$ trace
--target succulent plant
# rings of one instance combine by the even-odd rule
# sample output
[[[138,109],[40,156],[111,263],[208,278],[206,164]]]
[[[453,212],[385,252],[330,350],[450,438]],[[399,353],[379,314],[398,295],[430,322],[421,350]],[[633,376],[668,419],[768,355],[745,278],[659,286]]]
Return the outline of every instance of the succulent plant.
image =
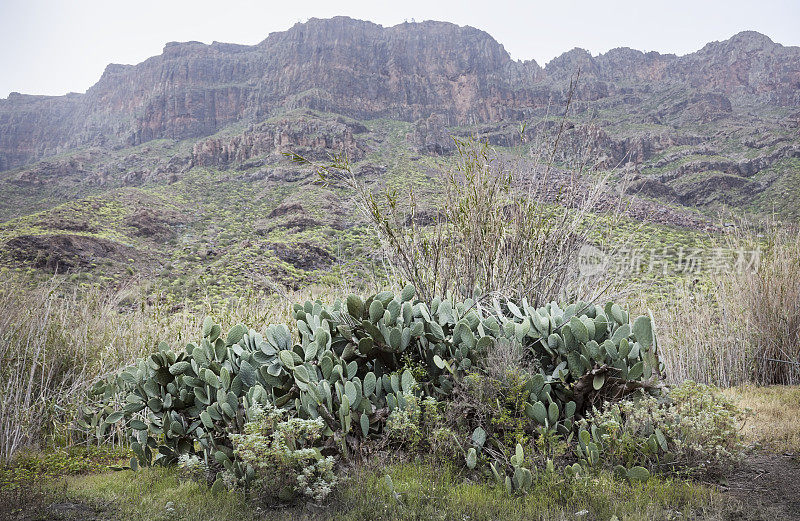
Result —
[[[657,357],[657,344],[650,317],[638,317],[631,323],[628,314],[615,303],[602,307],[580,302],[561,308],[555,302],[534,309],[526,302],[496,301],[491,309],[482,308],[479,302],[437,298],[428,303],[414,299],[415,289],[408,285],[398,294],[386,291],[364,298],[353,295],[329,305],[309,301],[293,306],[293,325],[273,324],[261,334],[239,323],[223,335],[222,328],[207,316],[199,340],[177,353],[162,342],[154,353],[93,387],[92,396],[98,405],[87,409],[79,424],[82,429],[104,437],[115,423],[127,432],[138,466],[174,464],[182,454],[196,455],[245,479],[253,472],[237,460],[229,435],[241,432],[251,409],[268,403],[302,419],[322,418],[325,424],[324,436],[336,439],[346,455],[349,439],[378,435],[393,409],[404,406],[410,395],[446,400],[459,379],[476,368],[496,341],[518,341],[542,370],[527,381],[525,412],[534,424],[569,436],[576,420],[599,397],[621,398],[629,388],[648,388],[664,373]],[[497,479],[514,492],[530,486],[531,472],[523,466],[520,446],[507,474],[491,467]],[[476,466],[488,433],[476,429],[465,457],[468,467]],[[581,441],[581,449],[590,464],[597,459],[598,443]]]
[[[631,324],[628,314],[616,304],[610,303],[603,308],[590,303],[580,302],[568,305],[562,310],[555,301],[538,308],[533,308],[524,300],[520,303],[495,301],[493,314],[505,335],[513,335],[539,363],[542,369],[541,376],[532,387],[530,402],[526,407],[527,414],[539,424],[555,428],[569,424],[573,416],[583,414],[587,406],[601,397],[617,400],[636,389],[647,389],[658,387],[658,381],[663,374],[663,366],[657,358],[657,347],[650,317],[640,316]]]

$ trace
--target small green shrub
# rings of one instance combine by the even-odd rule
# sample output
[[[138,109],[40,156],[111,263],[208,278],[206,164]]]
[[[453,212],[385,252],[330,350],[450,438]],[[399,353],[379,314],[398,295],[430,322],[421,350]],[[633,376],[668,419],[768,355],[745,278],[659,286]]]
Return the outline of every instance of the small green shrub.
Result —
[[[195,455],[183,454],[179,456],[177,465],[179,469],[179,478],[185,481],[191,481],[208,484],[214,478],[210,468],[205,462]]]
[[[451,464],[460,461],[463,456],[463,449],[459,442],[459,437],[454,430],[448,427],[439,427],[432,430],[428,439],[429,449],[428,453],[435,462]]]
[[[520,368],[507,366],[497,375],[484,374],[477,370],[469,373],[458,385],[455,401],[450,410],[449,416],[453,424],[460,427],[462,431],[471,433],[474,428],[481,427],[487,430],[501,445],[512,450],[518,442],[526,446],[535,430],[535,425],[525,411],[530,395],[529,382],[532,376]]]
[[[579,435],[578,455],[591,466],[600,463],[625,467],[642,466],[652,469],[670,469],[685,472],[708,471],[735,463],[742,453],[744,446],[737,427],[744,413],[713,387],[688,381],[661,398],[643,395],[614,404],[606,404],[602,411],[596,409],[585,419],[578,421]]]
[[[445,442],[446,434],[449,430],[443,428],[443,419],[440,409],[444,405],[429,396],[421,400],[411,393],[404,393],[404,404],[398,406],[390,413],[386,423],[385,430],[388,440],[396,446],[411,451],[428,452],[437,443]],[[439,432],[436,441],[434,433],[443,429],[447,432]],[[449,443],[453,443],[452,436]]]
[[[416,397],[412,394],[405,394],[405,405],[399,405],[390,413],[385,427],[387,436],[391,442],[402,447],[413,450],[417,448],[422,438],[422,434],[420,426],[421,414],[421,410]]]
[[[554,430],[543,427],[537,427],[535,440],[533,446],[535,449],[532,456],[534,463],[539,466],[545,466],[548,462],[559,461],[567,455],[570,446],[566,441],[563,436],[558,435]]]
[[[314,419],[286,418],[286,411],[269,405],[251,411],[252,420],[245,424],[244,434],[231,434],[236,456],[246,465],[253,469],[253,475],[246,480],[238,479],[229,472],[223,479],[234,488],[245,486],[258,501],[268,503],[292,500],[299,496],[322,502],[331,492],[339,481],[333,471],[335,460],[330,456],[323,456],[320,442],[325,425],[321,418]]]
[[[525,413],[525,408],[530,392],[527,387],[531,376],[514,368],[507,368],[503,380],[494,380],[490,383],[496,395],[496,400],[499,406],[498,414],[490,419],[491,428],[495,432],[502,433],[502,442],[508,446],[514,446],[518,443],[525,445],[529,442],[529,431],[531,427],[530,419]]]
[[[708,461],[719,464],[727,464],[735,461],[742,455],[743,441],[738,426],[746,414],[715,387],[688,381],[670,391],[669,396],[673,402],[676,419],[667,431],[668,435],[675,440],[677,452],[680,458],[689,461]]]

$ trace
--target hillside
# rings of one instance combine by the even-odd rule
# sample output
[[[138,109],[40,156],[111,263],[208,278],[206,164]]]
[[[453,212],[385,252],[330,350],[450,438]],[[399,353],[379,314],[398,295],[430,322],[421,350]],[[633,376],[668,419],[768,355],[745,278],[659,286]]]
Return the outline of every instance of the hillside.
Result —
[[[10,269],[69,272],[76,277],[124,278],[135,272],[152,275],[185,293],[199,282],[225,287],[233,283],[295,286],[325,276],[337,278],[335,266],[357,258],[369,270],[369,244],[353,217],[344,191],[319,185],[312,169],[292,165],[282,154],[291,150],[320,160],[332,153],[346,153],[366,181],[434,193],[436,168],[446,164],[454,149],[452,136],[477,136],[510,153],[525,154],[554,132],[568,104],[570,81],[577,78],[558,158],[565,164],[580,156],[629,180],[638,199],[630,218],[649,221],[670,237],[673,230],[690,242],[694,230],[708,230],[722,207],[742,212],[776,211],[788,220],[800,217],[800,48],[783,46],[756,32],[744,32],[681,57],[621,48],[596,56],[575,48],[544,65],[512,60],[501,44],[481,30],[439,22],[408,23],[386,28],[367,22],[341,17],[298,24],[253,46],[191,42],[166,44],[163,53],[136,65],[109,65],[100,80],[85,93],[54,97],[13,94],[0,102],[0,183],[5,196],[0,208],[0,238],[5,246],[0,261]]]

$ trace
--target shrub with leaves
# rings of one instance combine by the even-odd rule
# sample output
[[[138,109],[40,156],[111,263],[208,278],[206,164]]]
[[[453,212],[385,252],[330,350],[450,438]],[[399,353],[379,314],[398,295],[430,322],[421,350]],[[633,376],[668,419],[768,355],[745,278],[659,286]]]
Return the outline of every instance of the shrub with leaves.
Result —
[[[452,404],[448,412],[448,416],[453,424],[469,431],[479,426],[487,430],[499,444],[513,449],[517,443],[527,444],[536,428],[535,424],[525,412],[530,394],[529,382],[532,376],[523,370],[512,366],[506,368],[502,374],[492,376],[475,371],[471,372],[460,382]]]
[[[249,412],[251,419],[244,427],[244,433],[231,435],[236,457],[253,470],[252,478],[239,483],[244,486],[260,501],[270,503],[277,500],[288,501],[300,496],[317,501],[325,500],[339,481],[333,471],[335,461],[333,456],[322,456],[322,432],[325,423],[319,418],[312,420],[297,418],[286,418],[287,411],[267,404],[262,408],[258,406]]]
[[[389,415],[386,424],[386,433],[390,441],[397,445],[410,449],[415,449],[422,439],[422,433],[420,425],[421,417],[421,409],[415,396],[409,393],[405,395],[404,404],[395,408]]]
[[[412,450],[429,450],[435,442],[447,444],[452,444],[453,440],[446,441],[447,432],[436,432],[443,429],[443,420],[440,410],[441,403],[429,395],[421,400],[411,393],[404,393],[404,404],[395,408],[389,415],[385,427],[385,431],[389,441],[397,446]]]
[[[213,479],[213,475],[210,470],[209,466],[205,462],[195,455],[191,454],[183,454],[178,457],[177,465],[179,470],[179,475],[182,480],[208,483]]]
[[[642,466],[651,469],[674,470],[693,472],[732,464],[742,455],[743,445],[737,426],[744,413],[714,388],[688,381],[661,398],[639,395],[615,404],[606,404],[602,411],[595,408],[588,417],[578,422],[579,430],[577,452],[582,461],[590,466],[601,464],[616,465],[629,469],[635,466]]]
[[[738,407],[715,387],[688,381],[671,390],[669,396],[672,401],[676,421],[672,423],[665,433],[675,441],[675,451],[681,461],[695,461],[726,465],[735,461],[742,455],[743,441],[738,426],[747,413]]]
[[[582,163],[573,165],[575,172],[565,173],[553,168],[553,156],[533,161],[502,153],[480,140],[455,138],[456,153],[450,170],[442,174],[438,184],[443,189],[429,209],[415,195],[390,188],[382,194],[375,193],[354,170],[346,156],[334,156],[328,164],[316,164],[297,154],[286,154],[296,163],[315,166],[323,181],[345,186],[352,192],[356,207],[379,238],[384,255],[393,273],[415,285],[420,295],[430,302],[435,296],[452,293],[465,300],[476,296],[505,295],[519,299],[526,297],[535,303],[542,304],[567,294],[592,292],[587,286],[602,287],[603,276],[590,279],[578,277],[573,262],[583,245],[592,243],[593,236],[601,232],[606,223],[614,223],[621,214],[610,209],[615,205],[603,204],[605,219],[598,219],[593,214],[609,196],[609,173],[585,176],[594,167]],[[553,154],[560,140],[555,137]]]

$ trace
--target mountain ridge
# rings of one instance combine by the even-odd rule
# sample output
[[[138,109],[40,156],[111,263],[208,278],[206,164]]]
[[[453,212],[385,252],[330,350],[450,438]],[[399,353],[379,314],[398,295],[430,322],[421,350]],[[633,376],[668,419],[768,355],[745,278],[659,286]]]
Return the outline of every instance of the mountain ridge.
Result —
[[[135,65],[109,64],[96,84],[83,93],[60,96],[11,95],[0,102],[0,171],[73,149],[88,146],[115,147],[131,146],[162,138],[178,139],[207,137],[239,120],[254,123],[300,106],[362,119],[384,117],[411,122],[443,113],[448,126],[522,120],[541,115],[548,107],[565,103],[565,85],[579,68],[583,79],[576,98],[591,101],[606,98],[626,89],[640,96],[665,87],[686,87],[729,97],[734,106],[763,103],[784,107],[800,106],[800,47],[785,47],[758,33],[745,31],[721,42],[710,42],[696,52],[681,56],[619,48],[595,56],[577,47],[541,66],[534,60],[513,60],[503,46],[485,31],[446,22],[405,23],[389,27],[345,17],[314,19],[269,36],[253,46],[226,43],[168,42],[162,53]]]
[[[412,24],[419,26],[423,26],[427,24],[439,24],[467,29],[472,29],[487,36],[492,40],[497,41],[487,32],[469,25],[461,26],[449,22],[430,20],[420,22],[404,23],[386,27],[372,22],[360,20],[345,16],[339,16],[328,19],[311,18],[306,22],[298,22],[290,28],[284,31],[273,31],[262,41],[252,45],[218,41],[214,40],[209,44],[197,40],[181,41],[170,41],[165,43],[161,54],[151,56],[140,62],[133,64],[109,63],[99,79],[87,91],[102,80],[102,76],[111,70],[118,71],[135,68],[153,58],[157,58],[166,54],[168,49],[184,46],[195,46],[244,51],[265,45],[270,36],[286,33],[300,26],[319,21],[333,21],[339,19],[365,23],[383,29],[389,29]],[[550,59],[544,67],[570,53],[577,51],[595,59],[622,52],[631,52],[639,55],[672,58],[679,58],[698,53],[716,45],[746,39],[766,41],[770,45],[791,49],[800,49],[800,46],[785,45],[773,41],[769,36],[754,30],[742,30],[726,39],[707,42],[704,46],[696,50],[685,54],[667,53],[662,53],[658,51],[643,51],[627,46],[621,46],[612,48],[607,51],[593,54],[588,50],[577,46]],[[25,97],[30,98],[59,98],[80,95],[87,93],[71,91],[62,95],[48,95],[13,91],[5,98],[0,98],[0,102],[7,100]],[[524,64],[535,64],[539,69],[544,68],[534,59],[512,58],[508,52],[509,60]]]

